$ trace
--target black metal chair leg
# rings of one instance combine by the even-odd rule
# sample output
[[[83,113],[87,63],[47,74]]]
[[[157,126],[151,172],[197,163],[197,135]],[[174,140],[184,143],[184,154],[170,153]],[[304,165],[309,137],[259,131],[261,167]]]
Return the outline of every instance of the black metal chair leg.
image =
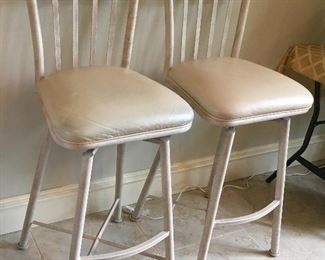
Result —
[[[287,161],[287,167],[289,166],[303,154],[307,148],[310,142],[313,132],[315,128],[318,124],[318,119],[320,111],[320,88],[321,84],[319,82],[315,81],[314,106],[313,113],[310,122],[302,145],[297,152],[292,155]],[[277,173],[275,170],[266,180],[267,184],[268,183],[272,182],[276,177]]]

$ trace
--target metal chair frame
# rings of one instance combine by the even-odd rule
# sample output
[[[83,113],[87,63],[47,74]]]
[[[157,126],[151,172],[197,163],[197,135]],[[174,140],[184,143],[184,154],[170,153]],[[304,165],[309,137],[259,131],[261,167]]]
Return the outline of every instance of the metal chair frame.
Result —
[[[79,183],[73,229],[72,231],[34,220],[36,202],[41,190],[41,186],[50,150],[51,136],[51,128],[41,148],[26,214],[18,249],[26,249],[30,229],[33,224],[73,235],[72,239],[69,260],[90,259],[122,259],[138,254],[157,259],[174,259],[174,246],[171,177],[170,160],[170,137],[174,130],[168,130],[163,133],[142,135],[137,137],[128,137],[117,140],[104,142],[96,146],[72,147],[65,147],[82,150],[82,168]],[[121,222],[121,207],[123,176],[123,165],[125,150],[125,142],[140,140],[158,144],[159,148],[157,153],[160,159],[163,203],[164,226],[162,231],[150,239],[138,245],[128,248],[127,246],[102,239],[102,235],[111,218],[114,222]],[[96,237],[84,233],[84,227],[94,156],[99,148],[107,145],[117,145],[116,174],[115,200]],[[27,0],[27,4],[31,28],[35,60],[35,79],[36,85],[45,74],[43,41],[37,0]],[[121,66],[129,69],[135,32],[139,0],[128,0],[128,12]],[[52,0],[55,50],[55,63],[57,71],[61,70],[62,65],[61,58],[61,45],[59,11],[59,0]],[[79,0],[73,0],[73,67],[79,67]],[[111,0],[109,35],[107,46],[107,66],[111,63],[114,34],[116,23],[117,8],[118,0]],[[92,14],[90,56],[89,62],[90,66],[95,64],[98,0],[92,0]],[[99,242],[122,249],[115,252],[97,255],[92,255]],[[145,251],[162,241],[165,241],[165,258]],[[87,256],[81,257],[82,238],[91,239],[93,243]],[[157,160],[153,162],[158,167]]]
[[[243,216],[225,219],[216,219],[217,212],[227,169],[235,133],[235,127],[222,126],[221,133],[217,147],[208,186],[209,200],[206,214],[205,223],[197,259],[207,259],[208,251],[212,236],[213,228],[218,225],[236,225],[251,222],[261,218],[273,211],[272,241],[271,244],[270,255],[275,256],[279,255],[280,236],[285,179],[287,154],[290,125],[290,118],[284,118],[279,120],[281,127],[277,170],[279,175],[277,181],[274,199],[268,205],[256,212]],[[165,0],[166,44],[166,62],[165,66],[166,70],[174,65],[174,0]],[[249,8],[250,0],[242,0],[231,56],[238,58],[240,51],[242,41]],[[159,154],[157,154],[139,198],[134,211],[130,213],[130,219],[134,221],[138,220],[141,215],[141,210],[144,204],[154,177],[159,160]],[[203,7],[203,0],[198,0],[194,48],[192,57],[195,61],[198,58]],[[211,57],[211,52],[214,36],[214,29],[218,4],[218,0],[213,0],[213,6],[211,12],[211,18],[208,36],[208,45],[206,51],[206,58]],[[185,61],[188,7],[189,1],[183,0],[183,16],[182,27],[181,50],[181,62]],[[220,55],[221,57],[225,55],[225,49],[227,41],[230,22],[233,4],[233,0],[229,0],[221,44]],[[256,122],[251,121],[245,124]],[[269,117],[268,120],[274,119]]]

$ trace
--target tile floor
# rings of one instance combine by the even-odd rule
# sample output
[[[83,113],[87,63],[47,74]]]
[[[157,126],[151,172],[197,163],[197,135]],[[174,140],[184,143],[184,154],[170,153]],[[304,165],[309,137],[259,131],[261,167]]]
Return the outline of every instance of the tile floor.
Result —
[[[281,255],[276,259],[325,259],[325,182],[310,173],[305,176],[292,176],[287,178],[281,246]],[[222,227],[214,229],[213,238],[209,252],[209,259],[271,259],[267,254],[270,244],[271,224],[271,216],[268,216],[257,222],[239,226]],[[36,260],[40,259],[53,260],[68,259],[70,236],[40,227],[32,228],[28,250],[22,251],[16,250],[16,243],[19,238],[19,232],[6,235],[0,237],[0,259],[21,260]],[[274,184],[269,185],[264,182],[265,176],[261,175],[253,178],[249,183],[249,188],[241,190],[228,187],[224,189],[221,205],[218,215],[222,217],[228,217],[247,214],[264,206],[272,197]],[[174,210],[176,259],[195,259],[204,221],[203,211],[177,205]],[[130,222],[126,216],[121,224],[110,224],[103,237],[112,241],[132,245],[136,244],[145,240],[158,232],[162,225],[162,220],[143,218],[138,223]],[[206,206],[206,200],[199,190],[183,193],[179,201],[188,204],[202,207]],[[89,234],[95,235],[106,212],[102,212],[87,216],[85,232]],[[153,217],[161,217],[161,204],[160,200],[147,201],[143,214]],[[96,253],[103,253],[113,249],[109,246],[100,244]],[[72,220],[67,220],[56,224],[67,229],[72,227]],[[156,254],[163,255],[163,244],[159,244],[151,252]],[[307,171],[299,166],[289,168],[289,173]],[[84,239],[83,249],[85,255],[92,241]],[[236,185],[245,185],[245,179],[230,183]],[[147,259],[142,256],[138,256],[131,259]]]

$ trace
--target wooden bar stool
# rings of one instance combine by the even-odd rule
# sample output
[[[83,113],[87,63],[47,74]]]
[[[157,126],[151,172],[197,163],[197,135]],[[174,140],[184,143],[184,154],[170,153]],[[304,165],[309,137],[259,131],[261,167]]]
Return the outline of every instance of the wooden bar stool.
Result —
[[[217,225],[231,225],[252,222],[274,211],[272,238],[270,254],[276,257],[279,253],[279,244],[286,168],[287,150],[289,137],[290,117],[305,113],[309,110],[313,102],[312,95],[301,85],[277,72],[245,60],[238,58],[249,7],[249,0],[242,0],[232,52],[232,57],[224,57],[228,38],[232,9],[235,1],[227,1],[228,5],[221,42],[220,58],[211,58],[214,37],[216,16],[218,7],[218,0],[210,1],[210,21],[207,36],[207,45],[204,58],[199,58],[199,54],[202,47],[201,25],[203,20],[203,0],[197,0],[197,16],[192,55],[190,61],[186,60],[187,34],[189,3],[194,4],[190,1],[183,0],[183,18],[181,32],[181,63],[174,65],[174,0],[165,0],[166,28],[166,45],[167,53],[166,57],[167,81],[170,88],[187,100],[198,114],[209,122],[222,128],[209,182],[209,199],[203,232],[197,259],[207,259],[213,228]],[[278,119],[281,127],[278,160],[278,175],[274,200],[262,209],[249,215],[226,219],[216,219],[217,212],[235,133],[235,127],[255,123],[268,121]],[[155,165],[153,165],[134,212],[130,215],[135,220],[140,216],[140,212],[155,172]]]
[[[138,6],[139,0],[128,1],[128,11],[121,67],[110,67],[111,61],[118,0],[113,0],[106,3],[111,3],[110,24],[107,54],[107,64],[103,66],[95,66],[98,0],[92,0],[92,14],[90,56],[89,66],[79,67],[78,41],[79,23],[78,13],[79,9],[78,0],[73,0],[72,4],[73,10],[73,69],[62,69],[59,12],[59,0],[52,0],[55,48],[56,71],[45,76],[44,63],[44,52],[40,18],[37,0],[27,0],[27,4],[34,48],[36,85],[48,126],[49,133],[41,149],[22,232],[18,247],[22,249],[26,248],[28,236],[32,224],[38,225],[67,233],[72,233],[72,239],[69,260],[86,259],[118,259],[127,258],[136,254],[140,254],[158,259],[163,258],[144,251],[165,240],[166,259],[174,259],[174,248],[170,159],[170,136],[187,131],[192,126],[193,112],[191,108],[183,99],[167,88],[131,70],[130,65],[133,42],[135,31]],[[125,149],[125,142],[144,140],[160,145],[158,152],[161,159],[162,177],[162,186],[164,225],[163,230],[152,238],[136,246],[129,248],[101,239],[104,230],[111,218],[116,222],[121,221],[121,206],[123,175],[123,160]],[[82,170],[80,176],[73,231],[69,231],[55,226],[33,220],[36,200],[39,194],[49,152],[49,144],[51,138],[59,145],[65,148],[77,150],[82,153]],[[116,178],[116,187],[115,200],[96,238],[83,233],[94,155],[99,148],[108,145],[117,145]],[[115,252],[97,255],[91,255],[100,241],[122,249]],[[87,256],[80,257],[83,237],[94,240]]]

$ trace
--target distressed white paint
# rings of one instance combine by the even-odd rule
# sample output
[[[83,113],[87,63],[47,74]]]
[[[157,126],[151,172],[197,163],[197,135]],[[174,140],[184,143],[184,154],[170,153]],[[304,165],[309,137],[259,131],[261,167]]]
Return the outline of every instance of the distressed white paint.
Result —
[[[247,149],[243,151],[232,153],[229,166],[229,170],[226,179],[231,180],[270,171],[276,163],[277,158],[278,144],[273,144],[269,145]],[[77,188],[77,184],[74,184],[47,190],[41,192],[38,205],[36,217],[41,221],[48,223],[56,222],[73,217]],[[207,184],[211,170],[213,158],[210,156],[197,159],[179,162],[172,165],[173,179],[173,192],[175,193],[183,190],[187,187],[196,185],[203,186]],[[0,200],[0,234],[13,232],[21,229],[23,220],[26,210],[28,199],[28,195],[24,195]],[[91,186],[88,213],[107,210],[108,205],[114,202],[115,177],[112,176],[101,179],[93,180]],[[124,177],[124,192],[123,205],[126,205],[135,203],[146,178],[149,170],[145,169],[146,170],[127,172]],[[321,136],[316,136],[312,138],[311,145],[305,155],[308,159],[313,158],[317,159],[325,157],[325,152],[323,148],[325,144],[325,135]],[[161,185],[159,180],[160,174],[158,170],[157,178],[154,178],[150,194],[160,196]],[[300,138],[290,143],[289,148],[289,154],[291,154],[298,148],[302,141]],[[56,211],[49,213],[49,208],[56,208]],[[316,155],[320,157],[313,157]]]
[[[59,8],[59,4],[58,0],[52,0],[53,18],[54,32],[54,36],[55,44],[54,42],[55,48],[55,54],[56,70],[60,70],[62,61],[61,60],[61,48],[60,29]]]
[[[93,0],[92,3],[92,12],[91,31],[91,35],[90,54],[90,65],[95,65],[96,46],[97,27],[97,23],[98,5],[98,0]]]
[[[0,144],[7,149],[0,149],[0,198],[13,197],[29,193],[40,147],[45,133],[45,123],[35,91],[32,47],[29,22],[27,16],[25,0],[0,0]],[[294,5],[291,1],[275,0],[252,0],[241,50],[241,57],[257,62],[272,68],[276,66],[287,47],[297,42],[308,42],[319,43],[325,40],[323,17],[325,12],[325,4],[323,0],[296,0]],[[133,54],[132,68],[160,82],[163,76],[164,46],[164,31],[163,0],[140,0],[137,32],[141,37],[135,36]],[[189,160],[203,158],[214,153],[218,129],[197,118],[191,131],[184,135],[175,136],[171,141],[172,147],[171,152],[173,162],[185,162]],[[80,168],[80,159],[78,155],[53,145],[49,161],[49,169],[44,181],[45,189],[64,186],[76,183]],[[245,147],[258,147],[276,142],[277,125],[271,122],[253,126],[241,127],[234,145],[234,151],[240,151]],[[156,145],[139,142],[128,144],[125,163],[125,172],[132,172],[149,167],[156,151]],[[63,38],[61,44],[63,68],[72,66],[72,29],[71,8],[66,1],[59,0],[60,10],[60,27]],[[116,147],[102,149],[97,153],[94,165],[94,181],[115,175],[115,155]],[[102,17],[102,13],[109,14],[109,1],[103,0],[98,13],[98,43],[96,53],[96,62],[106,64],[108,16]],[[48,51],[47,72],[55,70],[53,23],[52,10],[43,8],[45,4],[40,3],[40,11],[47,24],[43,31],[48,40],[43,45]],[[88,27],[79,32],[79,43],[80,65],[89,65],[90,36],[91,28]],[[301,137],[304,133],[309,115],[293,118],[291,138]],[[115,51],[112,56],[112,61],[116,66],[121,58],[124,29],[120,29],[113,39]],[[91,19],[91,11],[87,13],[84,9],[91,10],[91,1],[80,0],[80,21],[88,24]],[[243,172],[248,173],[255,167],[264,170],[276,167],[275,160],[262,160],[259,165],[252,165],[256,161],[251,162]],[[320,159],[324,155],[322,145],[309,154],[311,159]],[[193,39],[194,34],[193,17],[189,15],[188,26],[188,37]],[[240,166],[233,173],[235,177],[241,177]],[[212,56],[217,55],[218,47],[212,47]],[[193,14],[193,4],[189,0],[189,13]],[[125,28],[120,19],[115,26],[119,28]],[[218,46],[218,31],[216,31],[214,44]],[[8,228],[0,221],[1,230]],[[181,24],[182,17],[179,15],[177,24]],[[180,36],[175,40],[180,47]],[[98,206],[94,200],[92,208]],[[231,52],[231,44],[226,51]],[[42,1],[48,6],[49,1]],[[127,1],[119,1],[123,5]],[[15,218],[16,212],[10,217]],[[177,13],[182,14],[180,8]],[[225,9],[221,7],[218,12]],[[67,14],[71,19],[66,19]],[[4,205],[0,203],[0,209]],[[140,185],[136,188],[141,189]]]

